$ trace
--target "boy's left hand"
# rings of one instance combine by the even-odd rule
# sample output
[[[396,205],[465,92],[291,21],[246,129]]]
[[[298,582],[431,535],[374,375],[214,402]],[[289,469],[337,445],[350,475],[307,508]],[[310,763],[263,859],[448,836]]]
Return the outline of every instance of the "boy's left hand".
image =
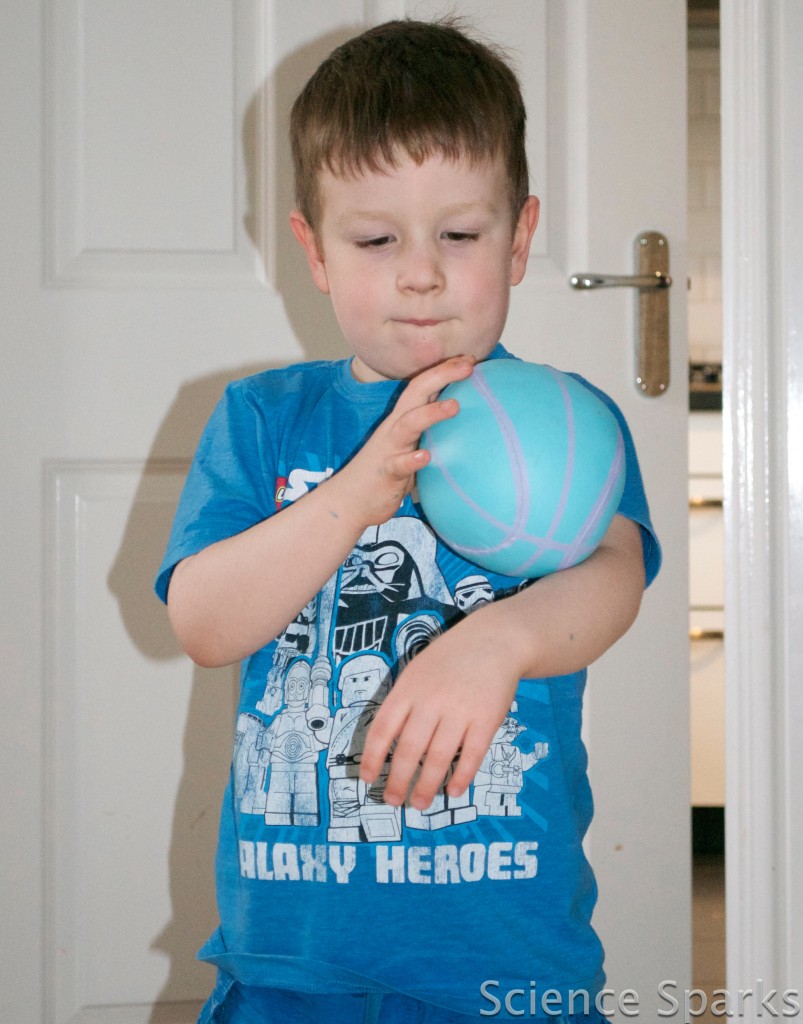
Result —
[[[427,808],[442,785],[458,752],[459,760],[445,790],[452,797],[462,794],[474,778],[498,728],[510,709],[520,678],[554,678],[578,671],[595,661],[630,627],[638,611],[645,584],[641,528],[633,521],[617,514],[596,551],[584,562],[538,580],[516,594],[480,607],[432,642],[404,668],[369,729],[361,765],[361,777],[373,782],[379,775],[392,744],[396,741],[385,791],[386,803],[402,804],[422,762],[411,796],[413,807]]]
[[[410,795],[410,803],[421,811],[431,804],[458,753],[459,759],[446,789],[449,796],[461,796],[475,776],[501,722],[509,712],[520,677],[519,668],[505,652],[497,634],[496,640],[482,628],[483,618],[480,610],[433,641],[404,668],[369,729],[361,762],[361,778],[369,783],[376,779],[395,739],[390,771],[384,791],[385,803],[402,805],[420,766],[420,772]]]

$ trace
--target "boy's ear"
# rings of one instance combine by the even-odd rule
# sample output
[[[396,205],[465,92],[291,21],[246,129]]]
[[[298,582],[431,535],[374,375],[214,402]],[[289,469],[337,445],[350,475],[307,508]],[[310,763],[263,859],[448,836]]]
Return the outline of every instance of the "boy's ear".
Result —
[[[512,251],[511,276],[511,285],[517,285],[521,281],[525,274],[532,238],[538,223],[540,208],[540,203],[537,197],[530,195],[526,200],[521,210],[514,232]]]
[[[325,294],[329,294],[328,278],[322,252],[313,229],[299,210],[293,210],[290,215],[290,225],[295,236],[304,249],[314,282],[319,289]]]

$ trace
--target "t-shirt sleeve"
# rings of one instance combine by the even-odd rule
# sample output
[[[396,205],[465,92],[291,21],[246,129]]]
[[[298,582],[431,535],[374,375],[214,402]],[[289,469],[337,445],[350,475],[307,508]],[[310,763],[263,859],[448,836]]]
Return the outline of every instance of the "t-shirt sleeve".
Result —
[[[623,414],[615,402],[607,395],[581,377],[576,377],[603,401],[615,415],[621,430],[625,448],[626,470],[624,489],[617,512],[638,524],[640,528],[646,579],[645,586],[649,586],[658,574],[662,559],[661,546],[651,520],[649,508],[634,442],[629,427]]]
[[[202,435],[179,501],[165,555],[155,581],[155,592],[165,603],[172,573],[178,562],[214,543],[240,533],[266,518],[275,511],[273,496],[275,476],[272,456],[259,413],[241,381],[229,385],[213,413]]]

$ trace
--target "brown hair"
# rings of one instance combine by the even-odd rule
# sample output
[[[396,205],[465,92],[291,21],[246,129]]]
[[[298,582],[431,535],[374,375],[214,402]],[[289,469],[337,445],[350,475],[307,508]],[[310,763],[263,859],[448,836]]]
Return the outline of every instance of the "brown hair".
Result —
[[[396,166],[401,150],[419,164],[436,152],[451,160],[463,157],[475,162],[502,155],[507,173],[514,223],[529,192],[528,173],[524,143],[526,114],[517,77],[500,49],[467,37],[455,18],[432,23],[409,20],[391,21],[369,30],[338,47],[316,70],[296,100],[292,110],[290,127],[297,205],[310,225],[315,227],[319,216],[318,173],[324,166],[339,176]]]

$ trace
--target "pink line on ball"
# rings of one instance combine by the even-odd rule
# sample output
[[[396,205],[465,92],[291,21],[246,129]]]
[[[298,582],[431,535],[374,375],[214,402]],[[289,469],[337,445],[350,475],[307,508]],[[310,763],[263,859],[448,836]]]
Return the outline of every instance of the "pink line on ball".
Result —
[[[544,537],[539,540],[535,551],[515,572],[523,574],[548,550],[568,549],[566,544],[557,545],[554,541],[554,537],[561,524],[567,505],[574,470],[576,441],[575,420],[570,396],[562,375],[551,367],[545,367],[559,388],[564,405],[567,435],[567,452],[563,482],[561,492],[552,521]]]
[[[475,369],[471,379],[477,391],[485,400],[490,410],[494,414],[506,448],[514,480],[515,504],[515,515],[514,522],[510,529],[517,536],[527,521],[530,508],[530,499],[526,463],[518,434],[502,404],[488,385],[485,373],[480,369]]]
[[[578,561],[578,556],[582,546],[588,546],[587,539],[589,535],[596,526],[614,490],[621,471],[624,458],[624,444],[621,432],[618,432],[616,450],[604,485],[595,503],[582,527],[578,532],[572,546],[566,553],[558,568],[563,568],[571,565]]]
[[[529,513],[529,492],[526,486],[526,471],[522,451],[513,425],[496,397],[490,389],[482,369],[477,367],[469,380],[494,414],[506,448],[514,477],[515,503],[515,513],[514,522],[511,526],[497,519],[463,490],[445,465],[435,444],[429,446],[433,462],[441,472],[445,481],[457,497],[481,518],[503,534],[502,540],[493,546],[471,547],[457,543],[441,530],[441,536],[458,552],[465,555],[482,555],[495,554],[526,538],[522,531]]]
[[[474,501],[460,486],[454,478],[442,459],[436,445],[430,442],[429,446],[432,462],[441,472],[445,481],[454,492],[456,496],[480,517],[498,530],[504,533],[510,529],[507,525],[494,517],[485,509]],[[493,553],[506,547],[513,542],[512,538],[506,538],[499,544],[492,547],[472,548],[460,545],[450,539],[443,529],[439,529],[439,533],[452,547],[464,553]]]

